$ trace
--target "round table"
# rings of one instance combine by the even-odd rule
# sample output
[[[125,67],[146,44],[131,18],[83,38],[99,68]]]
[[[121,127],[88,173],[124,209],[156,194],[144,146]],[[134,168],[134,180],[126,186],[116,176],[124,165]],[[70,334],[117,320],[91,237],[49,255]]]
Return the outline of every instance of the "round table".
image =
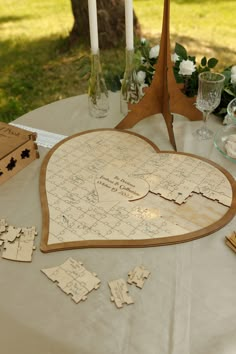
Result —
[[[39,176],[41,163],[49,149],[39,146],[40,157],[12,178],[0,186],[0,218],[5,218],[9,224],[19,227],[35,225],[38,231],[36,239],[36,249],[31,263],[14,262],[0,259],[1,313],[0,321],[1,325],[0,338],[1,353],[8,354],[158,354],[234,354],[236,346],[236,308],[235,304],[236,284],[236,254],[224,244],[225,236],[236,230],[236,222],[235,218],[222,229],[209,236],[190,242],[167,246],[144,248],[93,248],[69,250],[44,254],[39,249],[42,219],[39,192]],[[96,119],[89,116],[87,106],[87,95],[77,96],[56,102],[32,111],[17,119],[14,123],[65,135],[98,128],[113,128],[123,119],[119,111],[119,97],[117,93],[110,93],[110,111],[106,118]],[[40,270],[61,264],[70,257],[82,262],[87,269],[97,273],[101,281],[100,289],[91,292],[86,301],[76,304],[43,274]],[[174,129],[178,151],[193,153],[207,158],[226,168],[232,175],[236,177],[236,165],[224,158],[214,147],[212,141],[199,142],[191,134],[202,123],[189,121],[183,117],[175,115]],[[142,290],[134,286],[129,288],[135,303],[118,310],[110,300],[108,281],[121,278],[126,279],[128,271],[143,263],[151,273]],[[173,150],[168,138],[165,122],[161,114],[143,119],[130,130],[145,136],[151,140],[162,150]],[[220,128],[222,123],[217,117],[212,116],[209,122],[210,127],[216,130]]]

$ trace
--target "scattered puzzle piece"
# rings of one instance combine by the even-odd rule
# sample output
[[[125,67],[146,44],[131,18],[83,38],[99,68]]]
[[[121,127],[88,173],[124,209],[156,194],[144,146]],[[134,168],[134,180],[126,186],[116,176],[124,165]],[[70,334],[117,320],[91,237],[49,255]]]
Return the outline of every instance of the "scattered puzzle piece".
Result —
[[[2,256],[2,258],[10,260],[26,262],[30,262],[32,260],[33,246],[31,242],[30,243],[22,244],[22,243],[19,238],[18,240],[12,243],[5,241]]]
[[[7,224],[5,220],[6,219],[0,219],[0,234],[6,231]]]
[[[112,296],[111,297],[111,301],[116,303],[117,308],[122,308],[124,303],[128,304],[132,304],[134,303],[133,298],[127,295],[128,291],[127,286],[125,280],[121,279],[117,279],[119,280],[115,280],[111,281],[108,283],[111,291]]]
[[[16,238],[20,237],[21,231],[23,229],[19,228],[15,228],[14,226],[8,226],[8,227],[5,231],[5,232],[0,235],[0,239],[6,241],[13,242]]]
[[[130,284],[134,284],[141,289],[143,287],[145,280],[146,279],[147,279],[150,274],[150,270],[149,272],[144,266],[136,266],[133,270],[128,273],[128,275],[129,277],[127,282]]]
[[[75,303],[78,303],[87,299],[87,295],[94,289],[98,289],[100,285],[100,280],[95,273],[91,273],[85,268],[81,262],[78,262],[72,258],[69,258],[62,264],[58,266],[41,270],[48,278],[54,282],[57,282],[58,287],[67,294],[72,295],[72,298]]]
[[[236,232],[234,231],[228,236],[226,236],[225,241],[228,246],[235,252],[236,252]]]
[[[11,238],[6,238],[5,241],[2,256],[2,258],[10,260],[25,262],[30,262],[32,261],[32,257],[33,251],[35,248],[34,243],[34,239],[37,234],[35,228],[36,227],[30,227],[28,228],[18,229],[22,231],[19,235],[20,236],[16,236],[14,242],[11,241]],[[13,235],[13,233],[10,234]]]
[[[37,234],[35,227],[17,228],[11,225],[9,227],[5,219],[0,219],[0,247],[3,245],[2,259],[3,258],[10,260],[25,262],[30,262],[32,259],[33,250],[35,250],[34,239]]]
[[[30,241],[34,240],[34,239],[37,234],[36,229],[33,225],[32,227],[22,228],[22,234],[21,239],[23,236],[24,241],[27,242],[25,241]]]

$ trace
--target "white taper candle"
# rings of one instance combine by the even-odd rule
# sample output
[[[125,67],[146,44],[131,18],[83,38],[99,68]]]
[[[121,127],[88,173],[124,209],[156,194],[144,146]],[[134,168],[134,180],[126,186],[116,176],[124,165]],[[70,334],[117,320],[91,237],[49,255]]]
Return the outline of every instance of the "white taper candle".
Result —
[[[127,50],[133,50],[134,46],[133,39],[133,0],[125,0],[125,19],[126,37],[126,46]]]
[[[93,54],[97,54],[99,50],[98,32],[97,17],[97,5],[96,0],[88,0],[89,21],[90,35],[90,39],[91,51]]]

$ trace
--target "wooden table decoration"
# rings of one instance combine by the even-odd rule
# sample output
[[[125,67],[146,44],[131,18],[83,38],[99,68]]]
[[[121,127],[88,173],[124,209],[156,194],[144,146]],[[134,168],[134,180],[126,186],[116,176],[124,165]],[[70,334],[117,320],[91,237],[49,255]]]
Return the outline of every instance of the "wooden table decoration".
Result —
[[[0,122],[0,185],[16,174],[34,160],[40,157],[37,148],[38,148],[35,142],[37,134],[33,133],[17,127],[15,127],[3,122]]]
[[[224,169],[210,161],[190,154],[174,152],[162,152],[150,141],[140,135],[123,130],[111,129],[98,129],[77,134],[67,138],[49,151],[42,164],[40,178],[40,191],[43,220],[41,250],[45,252],[76,248],[91,247],[139,247],[164,245],[188,241],[211,234],[225,225],[234,217],[236,209],[236,187],[234,178]]]
[[[225,238],[225,242],[227,246],[229,246],[236,254],[236,233],[234,230],[231,234],[226,236]]]
[[[162,31],[160,46],[160,51],[155,73],[150,87],[146,88],[144,97],[136,104],[129,104],[129,113],[124,118],[116,127],[118,129],[124,129],[131,128],[143,119],[155,114],[162,113],[166,123],[170,141],[174,149],[176,150],[176,145],[173,127],[173,113],[177,113],[185,116],[191,120],[202,120],[202,113],[194,106],[195,98],[186,97],[181,91],[180,87],[176,82],[173,70],[173,64],[171,60],[170,47],[169,21],[170,15],[170,0],[165,0],[164,5]]]

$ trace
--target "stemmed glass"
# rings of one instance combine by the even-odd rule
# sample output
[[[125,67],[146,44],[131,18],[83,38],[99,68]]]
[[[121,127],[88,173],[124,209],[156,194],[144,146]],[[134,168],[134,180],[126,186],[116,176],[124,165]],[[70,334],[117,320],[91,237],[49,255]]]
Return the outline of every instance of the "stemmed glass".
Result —
[[[198,77],[198,90],[196,102],[196,106],[203,114],[203,123],[202,127],[198,129],[194,134],[200,140],[210,139],[213,135],[212,131],[208,129],[207,125],[207,121],[211,112],[220,104],[221,96],[222,91],[225,78],[223,74],[218,73],[206,72],[202,72]]]

